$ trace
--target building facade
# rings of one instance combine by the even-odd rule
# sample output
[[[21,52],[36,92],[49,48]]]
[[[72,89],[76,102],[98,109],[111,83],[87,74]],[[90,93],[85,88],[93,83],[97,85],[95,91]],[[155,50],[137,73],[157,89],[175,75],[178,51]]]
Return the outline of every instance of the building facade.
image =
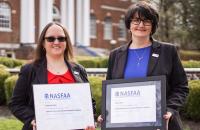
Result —
[[[52,21],[56,21],[62,23],[66,27],[69,32],[71,40],[74,46],[80,46],[100,48],[111,49],[127,42],[129,34],[125,27],[124,20],[124,15],[127,9],[131,4],[138,0],[1,0],[0,3],[0,55],[5,56],[30,59],[33,55],[32,51],[36,45],[38,37],[41,31],[46,24]]]

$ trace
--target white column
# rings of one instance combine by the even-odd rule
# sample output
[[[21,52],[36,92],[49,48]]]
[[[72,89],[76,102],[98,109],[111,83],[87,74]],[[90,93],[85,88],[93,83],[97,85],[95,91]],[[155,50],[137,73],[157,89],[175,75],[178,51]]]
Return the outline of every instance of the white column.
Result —
[[[77,4],[76,19],[76,23],[77,27],[76,28],[76,40],[79,45],[85,46],[89,46],[90,44],[90,0],[77,0]]]
[[[35,21],[34,0],[21,0],[21,13],[20,20],[21,18],[20,27],[20,43],[25,44],[34,43],[35,41]]]
[[[47,24],[50,22],[52,22],[53,18],[52,15],[53,17],[53,0],[40,0],[40,30],[39,28],[40,32],[41,32],[46,25]]]
[[[74,4],[74,0],[61,0],[61,23],[65,26],[66,26],[68,33],[69,33],[72,44],[74,45],[75,41],[75,15]]]

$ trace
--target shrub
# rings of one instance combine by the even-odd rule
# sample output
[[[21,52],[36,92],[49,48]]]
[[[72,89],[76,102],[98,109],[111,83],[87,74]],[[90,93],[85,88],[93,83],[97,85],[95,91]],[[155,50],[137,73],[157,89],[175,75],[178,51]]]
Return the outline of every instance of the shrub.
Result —
[[[100,115],[101,111],[101,103],[102,89],[102,80],[104,80],[104,78],[100,77],[89,77],[89,80],[91,87],[93,98],[95,99],[97,106],[97,115]]]
[[[189,86],[190,92],[186,102],[186,104],[184,108],[184,116],[195,121],[200,121],[200,80],[192,80],[190,81],[189,82]]]
[[[15,87],[16,82],[18,78],[18,76],[16,75],[12,75],[14,76],[11,76],[6,79],[4,84],[5,88],[6,99],[7,103],[9,102],[13,92],[14,87]]]
[[[108,64],[107,66],[108,62],[108,58],[106,57],[86,57],[80,58],[82,57],[77,57],[77,59],[78,63],[82,65],[86,68],[107,68]]]
[[[196,51],[189,51],[181,50],[180,52],[180,56],[182,60],[200,60],[200,52]]]
[[[91,59],[87,59],[89,60],[79,60],[78,63],[82,65],[86,68],[97,68],[98,63],[97,62],[97,61],[93,59],[94,60]]]
[[[0,57],[0,64],[2,64],[10,68],[13,68],[17,66],[22,66],[20,65],[24,64],[24,61],[19,60],[5,57]]]
[[[4,57],[0,57],[0,64],[2,64],[10,68],[14,67],[14,63],[12,59],[10,58]]]
[[[108,58],[100,58],[99,63],[99,68],[107,68],[108,66]]]
[[[186,68],[200,68],[200,61],[197,61],[191,60],[189,61],[182,61],[183,66]]]
[[[20,67],[25,64],[25,61],[24,60],[14,59],[13,58],[14,66],[15,67]]]
[[[4,87],[5,89],[4,85],[4,82],[6,78],[10,76],[10,73],[4,69],[0,69],[0,105],[1,105],[5,104],[6,100],[5,93]]]
[[[5,65],[1,64],[0,65],[0,69],[7,69],[7,67]]]

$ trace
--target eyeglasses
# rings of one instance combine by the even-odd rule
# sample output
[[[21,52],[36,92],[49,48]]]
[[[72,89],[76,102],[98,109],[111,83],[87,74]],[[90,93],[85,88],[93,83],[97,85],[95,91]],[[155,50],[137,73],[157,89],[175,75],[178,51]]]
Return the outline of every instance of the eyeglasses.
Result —
[[[44,38],[49,42],[55,42],[56,38],[58,41],[59,42],[65,42],[66,41],[66,37],[61,37],[63,36],[59,37],[56,37],[58,38],[51,36],[47,37]]]
[[[146,26],[151,26],[152,25],[152,21],[147,19],[141,20],[143,19],[136,18],[138,19],[133,19],[131,20],[131,24],[138,25],[141,23],[142,20],[143,25]]]

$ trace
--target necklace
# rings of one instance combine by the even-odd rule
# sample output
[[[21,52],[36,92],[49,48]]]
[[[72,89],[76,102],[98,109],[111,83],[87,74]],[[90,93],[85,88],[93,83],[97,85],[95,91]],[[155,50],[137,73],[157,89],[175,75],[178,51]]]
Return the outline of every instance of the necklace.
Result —
[[[137,66],[140,66],[140,64],[144,57],[144,55],[146,51],[146,49],[145,49],[142,54],[141,56],[138,54],[136,50],[134,50],[135,55],[136,53],[137,61]]]
[[[67,68],[59,67],[55,67],[52,65],[48,63],[47,65],[48,67],[47,68],[54,73],[59,75],[64,73],[66,70],[65,69]]]

